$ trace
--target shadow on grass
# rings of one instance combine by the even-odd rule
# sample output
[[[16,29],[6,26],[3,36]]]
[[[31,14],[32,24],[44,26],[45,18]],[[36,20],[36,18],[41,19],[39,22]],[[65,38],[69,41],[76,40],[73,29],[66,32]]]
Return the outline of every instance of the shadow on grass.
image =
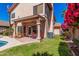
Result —
[[[64,38],[62,37],[59,39],[64,40]]]
[[[58,50],[59,51],[59,55],[62,56],[71,56],[71,54],[70,50],[65,42],[60,42]]]
[[[60,39],[62,40],[66,39],[64,38],[65,36],[64,35],[60,35]]]
[[[42,52],[44,53],[36,52],[38,53],[34,53],[33,56],[52,56],[54,55],[47,53],[49,52]]]

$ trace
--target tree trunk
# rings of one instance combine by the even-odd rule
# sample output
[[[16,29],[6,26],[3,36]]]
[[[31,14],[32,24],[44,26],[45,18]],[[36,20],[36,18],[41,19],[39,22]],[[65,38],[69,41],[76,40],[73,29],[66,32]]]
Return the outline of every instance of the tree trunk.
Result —
[[[73,29],[73,39],[72,40],[76,39],[75,38],[75,26]]]

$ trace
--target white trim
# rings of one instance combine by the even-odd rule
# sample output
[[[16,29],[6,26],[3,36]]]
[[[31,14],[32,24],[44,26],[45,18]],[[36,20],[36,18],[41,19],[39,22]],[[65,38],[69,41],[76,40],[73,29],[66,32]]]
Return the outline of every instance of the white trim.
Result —
[[[40,17],[37,21],[37,38],[35,39],[41,39],[40,34]]]

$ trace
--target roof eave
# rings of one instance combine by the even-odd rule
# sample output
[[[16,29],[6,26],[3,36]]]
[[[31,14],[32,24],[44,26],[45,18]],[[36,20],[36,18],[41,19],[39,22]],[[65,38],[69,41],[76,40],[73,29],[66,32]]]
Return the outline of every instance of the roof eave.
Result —
[[[15,3],[8,9],[9,13],[10,13],[17,7],[19,3]]]

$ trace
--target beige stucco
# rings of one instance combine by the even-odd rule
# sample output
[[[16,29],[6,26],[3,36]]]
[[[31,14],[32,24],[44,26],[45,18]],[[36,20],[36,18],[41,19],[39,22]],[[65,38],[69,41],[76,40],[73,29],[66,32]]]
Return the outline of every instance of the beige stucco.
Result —
[[[13,24],[15,19],[17,20],[17,19],[19,20],[18,18],[27,17],[27,16],[30,16],[33,15],[33,6],[35,6],[41,4],[41,3],[21,3],[11,12],[11,14],[15,13],[15,18],[11,18],[11,24]],[[47,32],[53,32],[53,12],[52,12],[52,15],[50,13],[49,7],[46,4],[43,3],[43,13],[39,15],[42,15],[42,17],[44,17],[43,19],[41,19],[41,22],[43,20],[45,21],[45,26],[44,26],[44,38],[46,38],[47,37]],[[40,39],[40,30],[41,30],[41,26],[40,25],[38,25],[39,22],[37,22],[37,21],[39,21],[39,19],[36,21],[37,22],[37,34],[39,34],[37,35],[37,39]],[[14,36],[16,36],[15,31],[16,31],[17,34],[18,31],[17,32],[18,24],[19,24],[19,26],[21,25],[22,26],[22,24],[21,24],[22,22],[21,23],[17,23],[16,28],[15,27],[13,27],[14,28]],[[48,26],[48,20],[52,20],[50,21],[50,26]],[[53,11],[53,10],[52,10]],[[33,20],[34,20],[34,19]]]
[[[21,3],[11,12],[12,13],[10,14],[15,13],[15,18],[11,18],[11,20],[12,20],[24,17],[33,15],[33,6],[35,6],[39,4],[42,4],[40,3]],[[11,21],[11,25],[13,22],[14,21]],[[43,6],[43,10],[44,11],[44,8]],[[42,5],[44,6],[44,4]],[[43,14],[45,13],[43,12]]]
[[[58,29],[54,29],[54,35],[61,35],[61,29],[57,28]]]

